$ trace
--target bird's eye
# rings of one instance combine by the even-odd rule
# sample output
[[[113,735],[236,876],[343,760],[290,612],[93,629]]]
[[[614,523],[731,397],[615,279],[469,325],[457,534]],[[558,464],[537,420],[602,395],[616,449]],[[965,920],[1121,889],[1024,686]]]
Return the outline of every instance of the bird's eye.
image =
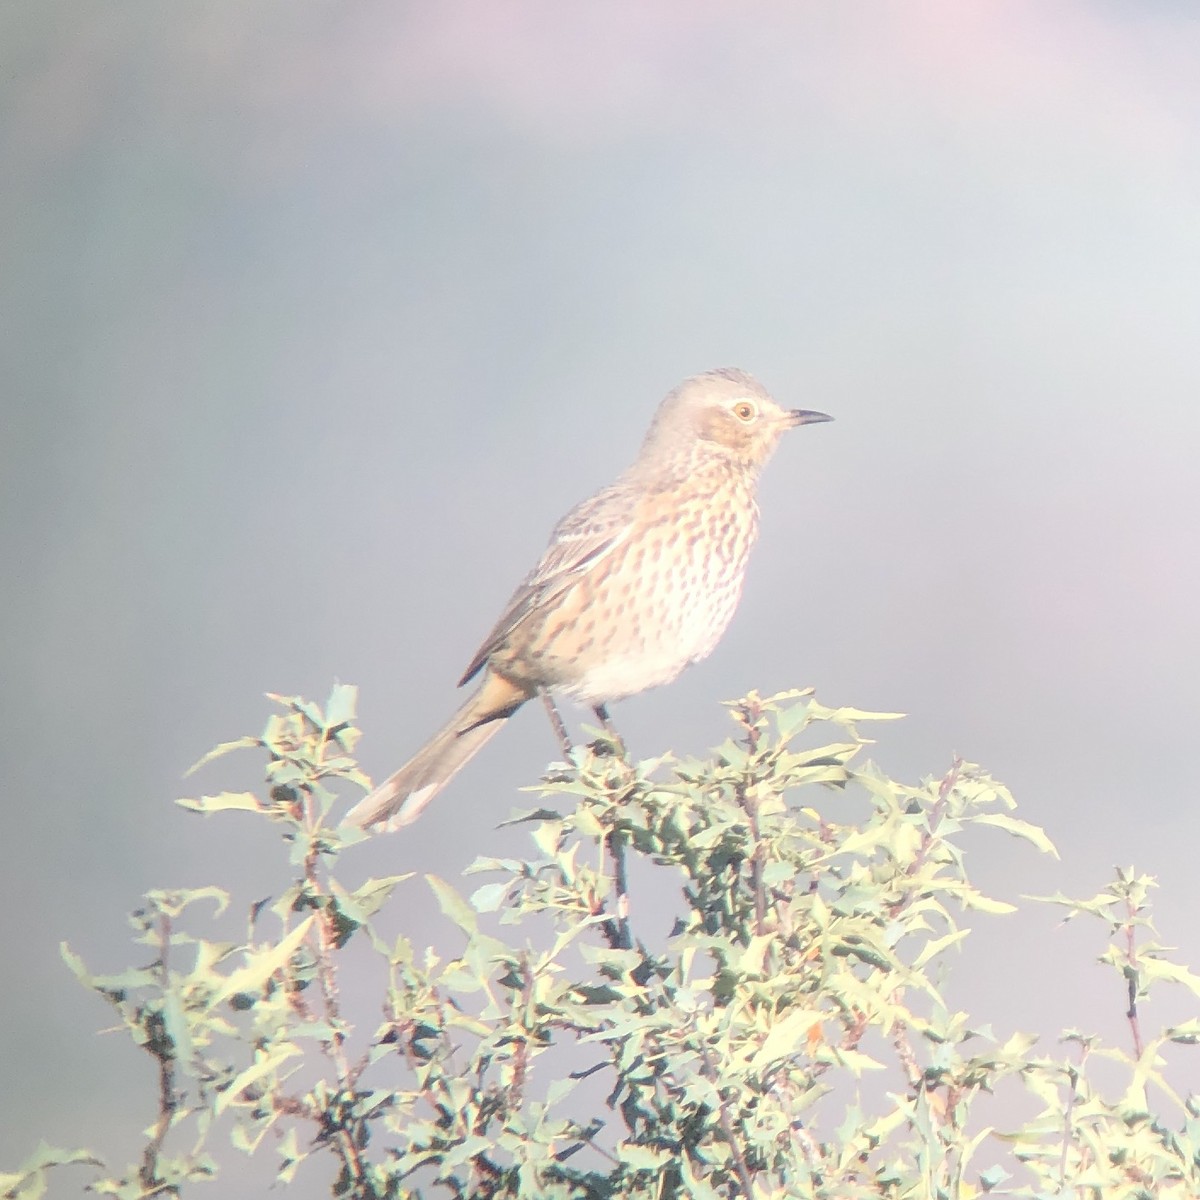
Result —
[[[757,413],[756,407],[751,402],[743,400],[739,402],[734,406],[733,410],[736,416],[744,422],[749,422],[753,420]]]

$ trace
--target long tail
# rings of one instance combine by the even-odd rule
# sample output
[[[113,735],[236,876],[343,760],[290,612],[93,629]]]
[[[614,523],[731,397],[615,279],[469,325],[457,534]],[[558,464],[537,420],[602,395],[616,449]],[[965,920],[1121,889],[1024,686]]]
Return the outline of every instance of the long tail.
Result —
[[[528,694],[501,676],[489,672],[478,690],[472,694],[447,723],[405,764],[378,786],[345,815],[344,822],[366,828],[375,828],[378,832],[393,831],[413,822],[429,803],[496,733],[528,698]]]

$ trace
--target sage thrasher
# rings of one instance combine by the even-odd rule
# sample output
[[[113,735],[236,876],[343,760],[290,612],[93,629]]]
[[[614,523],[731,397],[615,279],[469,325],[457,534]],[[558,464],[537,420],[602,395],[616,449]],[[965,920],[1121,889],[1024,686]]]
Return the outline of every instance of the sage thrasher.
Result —
[[[675,679],[686,666],[707,657],[723,634],[738,604],[747,560],[758,531],[757,477],[786,429],[832,419],[821,412],[782,409],[753,377],[737,369],[719,369],[687,379],[662,401],[635,462],[615,482],[576,506],[555,527],[545,554],[519,587],[459,681],[461,686],[481,673],[481,684],[444,726],[406,763],[352,809],[345,820],[358,826],[394,829],[407,825],[527,700],[560,692],[592,707],[607,728],[607,704]],[[561,737],[566,735],[551,702],[547,705]]]

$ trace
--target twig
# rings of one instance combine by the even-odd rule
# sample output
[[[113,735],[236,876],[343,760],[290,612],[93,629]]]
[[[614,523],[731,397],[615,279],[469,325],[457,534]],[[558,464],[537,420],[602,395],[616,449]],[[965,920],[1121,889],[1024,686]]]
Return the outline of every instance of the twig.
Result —
[[[318,870],[319,852],[319,831],[322,819],[313,789],[305,788],[304,826],[309,840],[303,866],[305,883],[312,896],[325,902],[320,905],[313,949],[316,962],[316,971],[326,1022],[331,1030],[330,1040],[320,1042],[334,1069],[339,1094],[352,1100],[355,1079],[344,1051],[345,1037],[342,1030],[336,965],[334,959],[337,937],[335,922],[334,898],[323,884]],[[340,1120],[335,1131],[336,1145],[358,1192],[366,1180],[364,1165],[353,1132]],[[316,773],[319,778],[327,744],[331,740],[329,730],[321,730],[315,756]]]
[[[611,949],[622,949],[622,932],[617,921],[613,918],[608,917],[601,923],[600,927],[606,941]],[[593,895],[589,911],[591,916],[596,917],[602,916],[607,910],[604,902]]]
[[[955,755],[950,769],[939,785],[937,798],[930,813],[929,827],[913,860],[905,872],[911,876],[915,875],[923,865],[934,842],[938,828],[946,810],[951,792],[958,782],[964,762],[961,757]]]
[[[1131,1031],[1136,1059],[1140,1060],[1144,1049],[1141,1035],[1137,1007],[1137,994],[1140,971],[1136,942],[1135,923],[1137,912],[1132,901],[1127,894],[1125,904],[1128,919],[1125,926],[1128,996],[1129,1004],[1126,1015]]]
[[[754,848],[750,856],[750,868],[755,917],[755,935],[760,936],[766,933],[767,897],[763,874],[766,851],[761,841],[761,831],[758,818],[759,806],[757,798],[751,800],[744,780],[736,786],[736,796],[738,804],[747,815]],[[763,710],[756,695],[740,706],[737,712],[745,731],[745,743],[749,753],[754,756],[759,752],[763,731],[760,724]]]
[[[628,886],[625,851],[625,840],[621,832],[613,828],[605,837],[605,844],[613,861],[614,885],[616,897],[616,923],[617,949],[632,949],[632,938],[629,920],[629,909]]]
[[[158,1061],[159,1116],[153,1127],[153,1133],[144,1151],[138,1179],[148,1196],[161,1191],[163,1184],[157,1173],[157,1161],[179,1106],[179,1100],[175,1088],[175,1044],[168,1036],[160,1018],[157,1035],[147,1043],[147,1049]],[[171,930],[171,919],[165,914],[159,914],[159,983],[165,993],[170,985],[168,964]]]
[[[1079,1044],[1080,1055],[1079,1068],[1069,1072],[1071,1088],[1064,1116],[1063,1137],[1059,1166],[1060,1180],[1060,1189],[1065,1195],[1067,1162],[1070,1148],[1073,1140],[1071,1135],[1074,1110],[1078,1093],[1078,1079],[1087,1057],[1089,1047],[1082,1040]]]
[[[615,899],[616,937],[614,948],[627,950],[634,948],[629,918],[630,909],[626,859],[626,838],[624,832],[614,826],[605,836],[605,846],[612,859]],[[604,705],[596,705],[594,711],[612,742],[622,765],[630,776],[634,774],[625,743],[612,725]],[[633,795],[635,789],[629,788],[622,793],[617,786],[609,786],[608,791],[611,806],[615,809]]]
[[[718,1121],[723,1134],[730,1148],[736,1174],[743,1193],[747,1200],[753,1200],[754,1192],[753,1179],[751,1175],[728,1110],[729,1104],[728,1099],[718,1090],[719,1099],[718,1114]],[[700,1035],[700,1047],[706,1078],[716,1087],[716,1071],[712,1061],[710,1048]]]
[[[587,1146],[615,1167],[621,1167],[621,1160],[594,1140],[594,1132],[589,1129],[580,1129],[575,1135],[577,1139],[576,1145],[554,1154],[555,1162],[562,1162],[574,1154],[583,1146]],[[602,1128],[602,1123],[596,1122],[595,1132]]]
[[[755,934],[760,937],[767,932],[766,922],[767,898],[763,875],[763,863],[765,855],[765,849],[762,843],[758,818],[758,805],[756,800],[751,800],[743,783],[736,787],[736,794],[739,805],[747,815],[753,846],[749,861],[753,896],[755,919]]]
[[[915,1097],[922,1090],[923,1074],[908,1036],[908,1026],[898,1019],[895,1023],[895,1035],[893,1039],[893,1045],[907,1077],[909,1085]],[[898,998],[894,994],[893,1001]]]
[[[940,783],[937,798],[930,811],[928,827],[912,860],[904,871],[904,875],[910,878],[914,877],[924,865],[935,842],[938,828],[947,808],[950,795],[960,776],[964,761],[957,755],[953,760],[949,771]],[[889,906],[889,915],[896,916],[912,903],[912,894],[906,894]]]
[[[520,999],[521,1009],[519,1023],[525,1032],[517,1039],[513,1057],[512,1079],[508,1092],[508,1103],[511,1107],[519,1108],[523,1102],[528,1063],[529,1032],[526,1023],[533,1004],[534,992],[534,976],[530,966],[528,952],[522,953],[520,962],[522,985]]]

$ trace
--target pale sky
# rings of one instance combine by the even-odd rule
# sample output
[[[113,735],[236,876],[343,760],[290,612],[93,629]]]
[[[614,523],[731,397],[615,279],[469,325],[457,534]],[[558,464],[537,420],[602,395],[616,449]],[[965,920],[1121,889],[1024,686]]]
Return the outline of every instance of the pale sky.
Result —
[[[714,656],[669,687],[618,706],[612,715],[636,753],[698,753],[727,735],[722,699],[814,684],[822,701],[910,714],[879,731],[878,760],[902,778],[942,772],[956,752],[994,771],[1064,853],[1056,864],[1001,836],[971,845],[970,868],[993,893],[1097,892],[1118,862],[1158,876],[1162,939],[1198,966],[1193,730],[1200,725],[1196,449],[1200,436],[1200,9],[1174,3],[715,3],[207,4],[201,12],[130,0],[116,8],[43,1],[0,9],[0,355],[6,387],[0,441],[5,576],[1,582],[9,903],[0,908],[11,983],[1,1001],[0,1074],[24,1104],[0,1125],[0,1166],[14,1166],[40,1138],[113,1150],[149,1120],[146,1068],[119,1038],[96,1036],[109,1014],[71,981],[57,954],[64,938],[100,971],[135,962],[122,917],[148,886],[218,882],[251,899],[280,885],[255,875],[276,852],[268,829],[192,818],[171,804],[176,795],[258,785],[252,756],[185,783],[183,770],[213,743],[262,728],[268,690],[323,698],[335,678],[360,685],[363,766],[378,778],[400,764],[458,703],[453,684],[561,513],[627,466],[660,397],[684,375],[727,364],[753,371],[786,406],[821,408],[837,421],[790,436],[765,476],[762,532],[740,613]],[[1056,1029],[1088,1021],[1119,1038],[1121,998],[1091,962],[1104,943],[1041,912],[978,928],[982,950],[964,956],[960,1002],[1001,1028]],[[540,711],[521,713],[413,828],[347,855],[347,875],[431,868],[446,876],[521,834],[493,832],[557,751]]]

